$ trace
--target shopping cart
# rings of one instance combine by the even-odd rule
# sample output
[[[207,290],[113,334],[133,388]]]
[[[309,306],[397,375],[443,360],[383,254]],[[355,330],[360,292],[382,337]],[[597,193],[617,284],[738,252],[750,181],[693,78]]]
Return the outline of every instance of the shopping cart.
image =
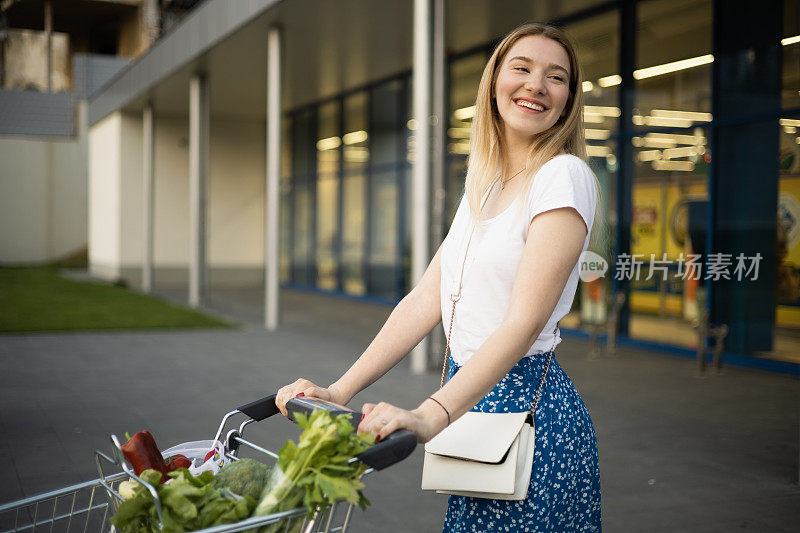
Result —
[[[114,530],[108,521],[123,500],[118,491],[119,484],[129,478],[137,479],[153,495],[158,518],[155,528],[162,529],[162,508],[155,488],[137,476],[122,455],[120,440],[111,434],[112,452],[111,456],[99,451],[94,452],[100,477],[93,481],[82,483],[0,506],[0,532],[57,531],[73,531],[92,532]],[[324,509],[313,509],[309,519],[309,509],[302,507],[266,516],[252,517],[239,522],[203,529],[203,533],[239,532],[262,526],[275,525],[280,531],[325,532],[345,532],[350,522],[354,505],[346,502],[339,502]],[[252,449],[260,459],[263,455],[277,462],[277,454],[245,439],[244,434],[246,426],[278,414],[274,394],[232,410],[224,416],[214,437],[214,442],[220,441],[224,445],[224,455],[235,462],[242,446]],[[398,430],[349,461],[363,461],[367,466],[364,476],[392,465],[404,459],[413,452],[417,443],[416,435],[405,430]],[[289,400],[287,407],[291,420],[297,411],[308,416],[314,409],[326,409],[333,415],[345,414],[355,428],[360,421],[362,414],[339,405],[313,398],[300,397]],[[240,413],[248,418],[237,427],[232,427],[222,441],[221,436],[231,420]],[[105,473],[109,466],[123,469],[110,474]]]

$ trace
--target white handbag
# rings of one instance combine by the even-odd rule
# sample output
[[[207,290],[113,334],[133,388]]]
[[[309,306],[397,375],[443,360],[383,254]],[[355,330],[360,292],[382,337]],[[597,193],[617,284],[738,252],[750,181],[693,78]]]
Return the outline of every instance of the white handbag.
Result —
[[[544,370],[530,411],[515,413],[500,413],[468,412],[447,427],[425,445],[422,484],[422,490],[434,490],[438,493],[481,498],[508,500],[522,500],[526,498],[531,477],[535,445],[534,416],[549,367],[555,346],[555,338],[553,347],[548,354]],[[451,299],[453,303],[449,332],[445,349],[441,387],[445,378],[456,303],[461,297],[461,284],[467,252],[474,230],[474,225],[464,251],[456,288],[454,283]],[[557,323],[554,335],[558,332]]]

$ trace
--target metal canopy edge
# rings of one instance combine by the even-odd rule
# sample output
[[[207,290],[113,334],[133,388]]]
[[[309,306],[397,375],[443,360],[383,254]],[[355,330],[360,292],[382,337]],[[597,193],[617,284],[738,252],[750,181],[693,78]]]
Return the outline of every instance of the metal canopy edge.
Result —
[[[225,0],[208,0],[193,10],[168,33],[152,45],[147,51],[112,78],[90,97],[88,113],[89,124],[93,125],[112,113],[125,106],[178,70],[188,65],[231,34],[280,2],[282,0],[239,0],[232,2]]]

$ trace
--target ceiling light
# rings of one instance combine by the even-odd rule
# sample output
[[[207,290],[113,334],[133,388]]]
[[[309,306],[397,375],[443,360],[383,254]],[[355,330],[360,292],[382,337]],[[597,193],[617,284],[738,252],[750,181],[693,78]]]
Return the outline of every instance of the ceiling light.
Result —
[[[604,158],[611,154],[611,149],[606,146],[590,145],[586,145],[586,152],[588,156],[593,157],[602,157]]]
[[[365,141],[369,138],[367,132],[363,130],[346,133],[343,137],[343,142],[348,145],[353,144],[357,144]]]
[[[342,140],[338,137],[328,137],[330,138],[320,139],[316,144],[317,150],[320,151],[330,150],[338,148],[341,144]]]
[[[475,111],[475,105],[467,107],[461,108],[454,111],[453,116],[458,120],[469,120],[474,117]]]
[[[785,46],[793,44],[800,42],[800,35],[795,36],[782,39],[781,42],[782,45]]]
[[[600,106],[584,105],[584,113],[597,114],[610,117],[619,117],[621,113],[619,108],[610,106]]]
[[[658,109],[654,109],[650,111],[653,117],[673,119],[691,120],[697,122],[710,122],[712,119],[712,114],[710,113],[687,111]]]
[[[588,128],[584,130],[586,139],[595,140],[605,140],[610,137],[611,131],[603,129],[592,129]]]
[[[666,171],[694,171],[694,163],[687,161],[653,161],[651,164],[653,169],[657,170]]]
[[[598,79],[598,84],[602,87],[609,87],[621,84],[621,76],[615,74]]]
[[[644,79],[665,74],[712,63],[714,59],[713,55],[709,54],[705,55],[673,62],[646,68],[635,70],[633,76],[636,80]]]

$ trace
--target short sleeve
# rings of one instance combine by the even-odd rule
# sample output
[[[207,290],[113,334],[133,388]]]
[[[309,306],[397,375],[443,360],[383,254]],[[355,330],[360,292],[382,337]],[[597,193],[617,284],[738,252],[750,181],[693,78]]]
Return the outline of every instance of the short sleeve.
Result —
[[[532,221],[535,216],[541,213],[558,208],[567,207],[572,207],[576,209],[583,219],[587,228],[587,233],[591,233],[597,202],[597,194],[594,175],[586,163],[578,157],[571,155],[561,155],[547,162],[535,175],[528,201],[528,220]]]

